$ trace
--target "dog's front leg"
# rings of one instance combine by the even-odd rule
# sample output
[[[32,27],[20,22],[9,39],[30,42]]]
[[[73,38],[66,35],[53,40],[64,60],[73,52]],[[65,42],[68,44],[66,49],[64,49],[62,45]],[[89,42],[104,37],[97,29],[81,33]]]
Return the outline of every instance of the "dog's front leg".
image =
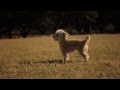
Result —
[[[69,61],[69,54],[67,53],[64,54],[64,60],[63,62],[65,65],[66,61]]]
[[[64,56],[63,64],[64,63],[65,65],[66,61],[66,57]]]
[[[69,54],[67,52],[66,57],[66,61],[69,61]]]

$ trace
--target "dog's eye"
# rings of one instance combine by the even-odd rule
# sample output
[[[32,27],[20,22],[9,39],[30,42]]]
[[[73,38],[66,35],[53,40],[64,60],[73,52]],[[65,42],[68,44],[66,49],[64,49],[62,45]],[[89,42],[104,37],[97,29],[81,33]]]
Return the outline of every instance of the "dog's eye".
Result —
[[[55,35],[58,36],[58,34]]]

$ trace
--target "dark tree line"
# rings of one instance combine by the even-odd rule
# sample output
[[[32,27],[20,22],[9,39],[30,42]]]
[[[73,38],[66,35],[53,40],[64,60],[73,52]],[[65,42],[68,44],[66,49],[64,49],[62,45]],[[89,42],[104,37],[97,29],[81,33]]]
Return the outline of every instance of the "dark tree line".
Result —
[[[112,30],[111,33],[118,33],[120,32],[119,30],[120,12],[116,11],[112,12],[106,11],[0,11],[0,35],[8,36],[8,38],[12,38],[12,32],[15,31],[19,31],[22,37],[27,37],[28,34],[29,36],[29,32],[33,30],[37,30],[39,34],[49,34],[54,33],[56,29],[61,28],[65,29],[71,33],[71,34],[73,33],[72,30],[75,29],[79,34],[84,33],[92,33],[90,32],[98,33],[99,30],[99,33],[104,33],[107,31],[103,28],[107,25],[110,24],[114,25],[115,28],[113,32]]]

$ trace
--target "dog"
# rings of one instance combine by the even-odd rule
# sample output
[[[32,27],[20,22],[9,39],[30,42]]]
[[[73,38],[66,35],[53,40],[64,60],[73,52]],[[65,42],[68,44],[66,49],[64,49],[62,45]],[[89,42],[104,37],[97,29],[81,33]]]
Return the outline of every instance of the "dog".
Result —
[[[63,29],[60,29],[56,30],[55,34],[53,34],[53,37],[55,41],[58,41],[59,46],[63,56],[64,56],[64,61],[63,62],[65,65],[66,61],[69,61],[69,53],[74,51],[77,50],[85,59],[85,61],[88,61],[89,60],[88,49],[88,44],[90,40],[90,36],[87,36],[86,39],[82,40],[74,40],[68,39],[69,34],[64,30]]]

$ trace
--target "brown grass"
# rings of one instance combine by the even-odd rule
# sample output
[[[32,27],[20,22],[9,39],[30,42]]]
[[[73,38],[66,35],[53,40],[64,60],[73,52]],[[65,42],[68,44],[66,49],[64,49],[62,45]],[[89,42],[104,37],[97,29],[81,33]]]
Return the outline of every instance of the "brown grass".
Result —
[[[120,78],[120,34],[116,34],[112,35],[91,35],[91,40],[89,44],[89,49],[90,59],[88,62],[84,62],[84,58],[78,55],[80,54],[76,51],[71,54],[70,55],[70,59],[73,62],[69,62],[65,64],[62,64],[63,57],[62,56],[58,46],[57,42],[55,42],[51,36],[34,37],[25,39],[6,39],[0,40],[0,79],[50,79],[98,79],[111,79],[115,78],[116,79]],[[75,36],[71,36],[71,38],[79,39],[83,39],[87,36],[85,35],[73,35]]]

